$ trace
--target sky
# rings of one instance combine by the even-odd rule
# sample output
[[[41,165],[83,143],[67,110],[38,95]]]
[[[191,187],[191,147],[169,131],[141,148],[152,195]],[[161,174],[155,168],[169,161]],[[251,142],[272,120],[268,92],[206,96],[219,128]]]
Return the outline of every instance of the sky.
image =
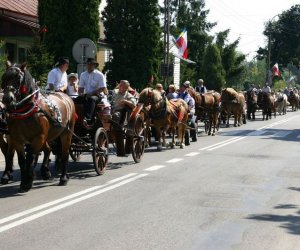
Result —
[[[266,37],[262,34],[264,29],[264,24],[270,20],[275,16],[290,8],[292,5],[300,4],[299,0],[246,0],[205,0],[206,9],[211,10],[208,16],[208,20],[212,22],[218,22],[217,26],[212,31],[212,33],[223,30],[230,29],[229,41],[232,42],[240,37],[240,43],[238,49],[245,54],[247,54],[247,59],[250,60],[256,55],[256,50],[260,47],[265,46],[267,42]]]

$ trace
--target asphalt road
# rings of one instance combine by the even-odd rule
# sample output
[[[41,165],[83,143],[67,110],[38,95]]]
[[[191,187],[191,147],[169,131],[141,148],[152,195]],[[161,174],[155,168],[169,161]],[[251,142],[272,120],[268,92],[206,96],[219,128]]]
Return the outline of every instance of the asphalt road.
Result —
[[[121,158],[111,155],[108,169],[104,176],[97,177],[93,169],[91,156],[85,154],[79,163],[71,163],[69,168],[71,178],[67,187],[57,186],[58,179],[52,166],[55,177],[50,181],[35,180],[33,189],[25,194],[18,194],[19,178],[19,171],[15,170],[15,181],[5,186],[0,186],[0,249],[126,249],[130,250],[141,249],[232,249],[236,250],[259,249],[289,250],[300,249],[300,171],[299,166],[300,144],[300,112],[290,113],[268,121],[262,121],[261,116],[255,121],[237,128],[222,128],[216,136],[200,135],[198,141],[183,149],[165,150],[157,153],[154,147],[147,149],[141,164],[135,164],[131,156]],[[0,171],[3,172],[4,162],[0,161]]]

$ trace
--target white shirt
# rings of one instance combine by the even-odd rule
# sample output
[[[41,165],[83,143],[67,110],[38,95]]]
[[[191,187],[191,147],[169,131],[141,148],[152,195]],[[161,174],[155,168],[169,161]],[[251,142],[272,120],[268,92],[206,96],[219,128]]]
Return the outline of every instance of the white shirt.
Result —
[[[68,81],[67,78],[67,73],[65,72],[63,72],[57,67],[53,69],[48,73],[48,76],[47,85],[46,89],[50,89],[50,85],[48,84],[52,84],[54,85],[54,89],[57,90],[65,86],[67,86]]]
[[[89,73],[88,71],[83,72],[80,77],[79,87],[85,89],[85,93],[88,94],[89,94],[100,88],[103,88],[107,86],[106,83],[104,76],[99,70],[95,69],[93,71]]]
[[[76,91],[74,90],[74,86],[71,86],[69,81],[67,88],[67,94],[70,96],[74,97],[78,96],[78,91]]]

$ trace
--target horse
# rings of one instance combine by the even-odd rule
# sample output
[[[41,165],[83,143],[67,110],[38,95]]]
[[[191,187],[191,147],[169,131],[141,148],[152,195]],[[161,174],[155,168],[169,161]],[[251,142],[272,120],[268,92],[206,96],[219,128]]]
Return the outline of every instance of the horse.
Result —
[[[18,157],[18,162],[21,172],[21,182],[19,192],[23,193],[28,191],[32,188],[34,172],[33,167],[35,163],[35,157],[40,151],[44,151],[44,158],[41,167],[42,176],[46,178],[51,175],[48,167],[51,150],[57,157],[56,164],[60,164],[61,172],[59,185],[66,185],[69,178],[67,171],[67,167],[69,154],[69,149],[73,133],[76,117],[74,101],[66,94],[57,92],[48,94],[47,96],[42,95],[35,85],[32,77],[24,64],[20,67],[11,65],[8,61],[6,65],[6,70],[2,77],[2,81],[1,88],[4,90],[3,103],[5,105],[7,118],[8,130],[10,137],[8,144],[7,156],[8,162],[13,162],[13,151],[16,150]]]
[[[190,88],[188,90],[191,96],[194,98],[195,102],[195,106],[196,116],[199,117],[208,117],[209,122],[208,135],[210,135],[214,136],[217,129],[219,125],[220,105],[221,96],[220,93],[214,91],[201,94],[197,92],[194,89]],[[213,132],[212,130],[213,127]]]
[[[288,97],[288,100],[292,108],[292,111],[298,111],[299,103],[299,95],[292,90],[291,92],[290,90],[290,93]]]
[[[276,114],[275,99],[270,93],[264,92],[262,91],[258,93],[258,102],[260,105],[260,106],[262,109],[263,120],[267,120],[272,118],[272,112],[274,113],[274,117],[276,118]]]
[[[227,116],[227,122],[226,126],[229,127],[229,120],[230,114],[234,114],[234,127],[242,125],[241,119],[242,121],[243,119],[243,123],[246,124],[246,117],[245,106],[246,106],[244,94],[241,92],[237,92],[232,88],[226,88],[221,91],[221,107],[224,112],[226,112]]]
[[[276,95],[276,99],[275,104],[277,111],[279,114],[279,115],[283,114],[284,115],[286,114],[286,110],[288,101],[287,95],[285,93],[279,92]]]
[[[246,92],[246,97],[247,115],[247,119],[250,120],[255,120],[255,113],[257,109],[257,95],[255,91],[254,90],[250,90]]]
[[[175,133],[177,128],[178,132],[178,136],[179,144],[180,148],[184,148],[184,140],[185,130],[187,125],[188,119],[188,106],[184,100],[180,99],[174,99],[169,101],[166,97],[156,90],[151,88],[144,88],[140,94],[138,102],[142,103],[146,106],[150,105],[149,114],[157,134],[158,142],[157,150],[160,151],[162,150],[162,146],[166,146],[165,135],[170,128],[172,135],[171,149],[175,147]]]

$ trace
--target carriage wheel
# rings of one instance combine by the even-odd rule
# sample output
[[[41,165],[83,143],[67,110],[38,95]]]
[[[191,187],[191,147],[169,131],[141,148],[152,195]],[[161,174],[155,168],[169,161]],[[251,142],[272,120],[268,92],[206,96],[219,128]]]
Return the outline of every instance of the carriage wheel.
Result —
[[[93,161],[95,170],[98,175],[103,175],[106,169],[106,168],[108,161],[108,146],[109,148],[108,141],[108,137],[106,132],[104,128],[98,128],[95,134],[93,144]]]
[[[70,148],[69,153],[69,154],[74,162],[78,162],[80,160],[82,152],[78,151],[74,148]]]
[[[136,119],[134,126],[135,135],[132,139],[131,137],[130,139],[132,143],[132,156],[135,162],[138,163],[140,162],[144,152],[145,146],[145,136],[147,136],[146,134],[144,122],[141,116],[137,116]]]

